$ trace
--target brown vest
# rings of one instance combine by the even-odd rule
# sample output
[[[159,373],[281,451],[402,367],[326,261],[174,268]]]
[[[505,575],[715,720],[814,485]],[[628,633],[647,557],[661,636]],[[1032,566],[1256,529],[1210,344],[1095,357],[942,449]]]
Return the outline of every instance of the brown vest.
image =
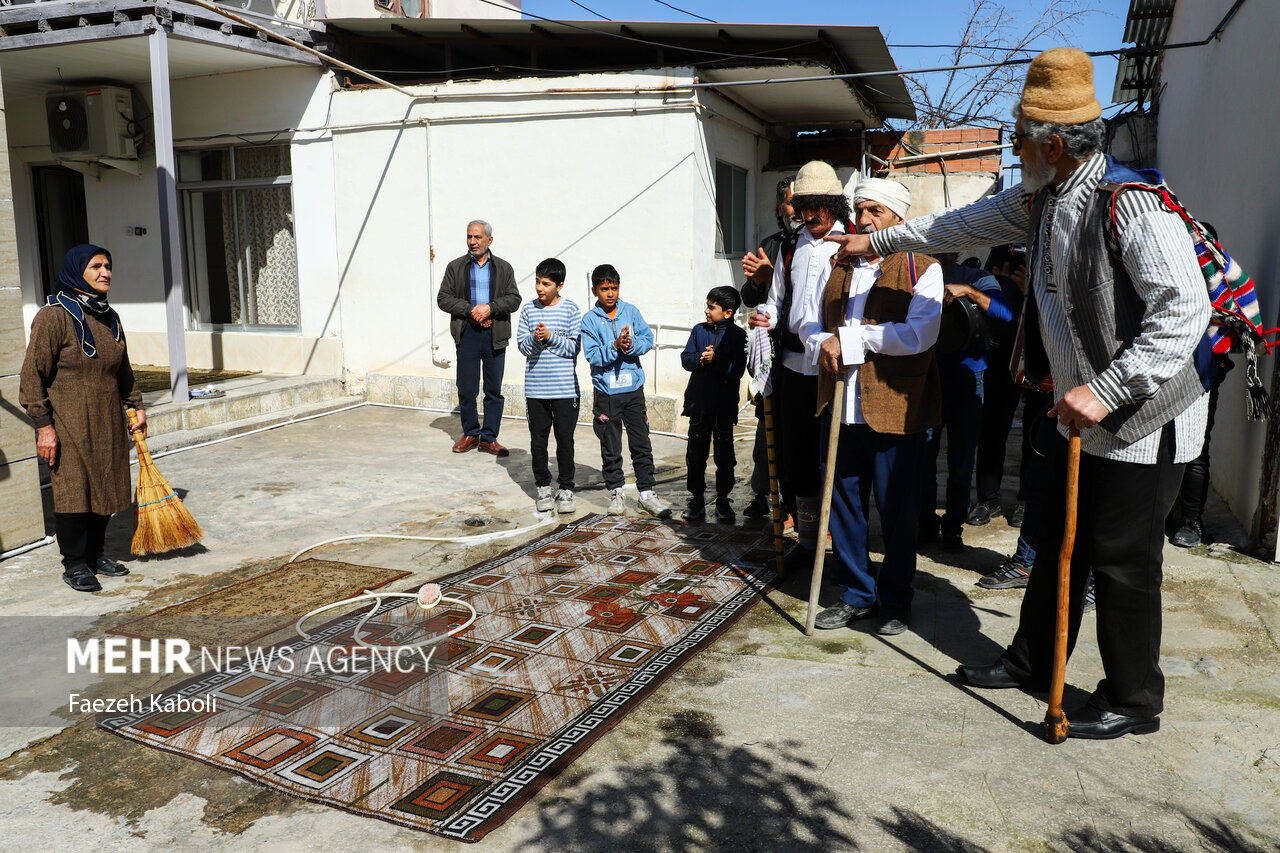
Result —
[[[868,353],[859,373],[862,413],[867,424],[877,432],[889,434],[914,434],[941,423],[940,381],[934,354],[932,348],[908,357]],[[863,325],[906,321],[915,283],[910,277],[907,253],[899,253],[881,259],[880,274],[867,296],[862,319]],[[852,267],[843,265],[833,268],[823,295],[822,312],[824,330],[833,333],[845,322],[852,276]],[[832,400],[836,376],[822,367],[819,374],[817,414],[821,413]],[[931,257],[918,254],[914,257],[917,280],[936,260]]]

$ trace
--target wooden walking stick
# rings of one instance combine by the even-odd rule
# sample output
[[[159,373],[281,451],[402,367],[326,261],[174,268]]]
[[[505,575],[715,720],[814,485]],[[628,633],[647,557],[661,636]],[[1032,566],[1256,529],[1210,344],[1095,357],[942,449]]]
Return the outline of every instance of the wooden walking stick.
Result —
[[[836,465],[836,455],[841,427],[846,380],[846,375],[842,370],[835,382],[830,407],[831,421],[827,445],[827,452],[817,544],[805,625],[805,636],[813,636],[822,579],[831,504],[832,500]]]
[[[1043,725],[1045,738],[1049,743],[1060,744],[1068,738],[1069,723],[1062,709],[1068,641],[1069,593],[1072,557],[1076,530],[1080,459],[1080,434],[1077,427],[1070,427],[1067,463],[1066,506],[1063,536],[1058,561],[1056,631],[1049,703]]]
[[[771,399],[769,395],[762,394],[762,398],[765,429],[768,474],[769,480],[775,551],[778,576],[779,580],[785,577],[783,523],[773,420]]]

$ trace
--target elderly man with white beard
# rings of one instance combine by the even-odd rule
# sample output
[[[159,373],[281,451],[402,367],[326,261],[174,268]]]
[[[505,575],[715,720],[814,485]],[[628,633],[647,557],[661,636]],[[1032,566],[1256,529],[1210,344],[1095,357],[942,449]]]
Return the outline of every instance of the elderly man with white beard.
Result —
[[[881,257],[873,254],[833,270],[824,288],[805,304],[800,331],[809,359],[820,366],[818,412],[828,407],[838,375],[846,381],[843,409],[823,416],[823,447],[830,428],[840,429],[836,458],[824,464],[836,466],[830,514],[830,529],[835,557],[832,579],[841,589],[840,598],[816,616],[817,628],[834,629],[859,619],[875,618],[874,630],[884,636],[907,630],[915,576],[920,467],[926,430],[941,422],[941,388],[932,346],[937,338],[944,295],[942,269],[932,257],[900,253]],[[854,193],[855,226],[860,235],[902,223],[911,201],[905,186],[885,179],[863,178]],[[878,572],[871,572],[868,551],[868,500],[874,490],[884,538],[884,560]]]
[[[1020,333],[1024,346],[1020,367],[1032,385],[1052,373],[1060,435],[1047,464],[1040,538],[1016,633],[1000,659],[983,666],[960,666],[959,678],[976,687],[1042,689],[1050,683],[1053,665],[1057,557],[1065,528],[1067,430],[1080,430],[1081,452],[1075,545],[1070,570],[1068,651],[1079,632],[1086,579],[1092,570],[1096,586],[1098,647],[1105,675],[1084,707],[1067,711],[1069,737],[1103,739],[1157,731],[1163,706],[1164,680],[1160,665],[1163,522],[1180,486],[1184,464],[1200,453],[1207,416],[1207,395],[1192,358],[1206,330],[1211,308],[1192,241],[1181,219],[1163,206],[1159,193],[1121,185],[1150,184],[1152,178],[1124,167],[1102,153],[1105,135],[1087,53],[1058,47],[1038,55],[1030,65],[1017,112],[1013,148],[1023,164],[1023,183],[993,196],[870,235],[844,236],[841,256],[1028,242],[1028,290]]]

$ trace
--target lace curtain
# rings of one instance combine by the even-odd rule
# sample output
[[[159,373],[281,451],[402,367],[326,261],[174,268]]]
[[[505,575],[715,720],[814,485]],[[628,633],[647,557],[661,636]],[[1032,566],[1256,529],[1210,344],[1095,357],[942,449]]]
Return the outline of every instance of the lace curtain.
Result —
[[[230,323],[258,326],[299,326],[296,251],[293,225],[291,187],[287,185],[238,189],[222,192],[222,239],[230,303]],[[288,146],[266,146],[259,148],[238,148],[235,153],[235,176],[237,180],[272,177],[290,174]]]

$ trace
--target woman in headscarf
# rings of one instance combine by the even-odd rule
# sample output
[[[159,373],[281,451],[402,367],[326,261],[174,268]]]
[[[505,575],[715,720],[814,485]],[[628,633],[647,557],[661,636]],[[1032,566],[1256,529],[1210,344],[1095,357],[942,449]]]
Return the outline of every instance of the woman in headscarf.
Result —
[[[20,401],[37,429],[37,453],[51,468],[56,534],[64,568],[63,580],[76,591],[93,592],[102,589],[96,575],[116,577],[128,574],[128,568],[102,555],[105,531],[111,515],[129,508],[132,502],[126,405],[137,409],[138,427],[145,434],[145,412],[129,361],[120,318],[107,302],[111,284],[111,255],[105,248],[82,244],[68,251],[58,275],[57,291],[34,318],[20,382]]]

